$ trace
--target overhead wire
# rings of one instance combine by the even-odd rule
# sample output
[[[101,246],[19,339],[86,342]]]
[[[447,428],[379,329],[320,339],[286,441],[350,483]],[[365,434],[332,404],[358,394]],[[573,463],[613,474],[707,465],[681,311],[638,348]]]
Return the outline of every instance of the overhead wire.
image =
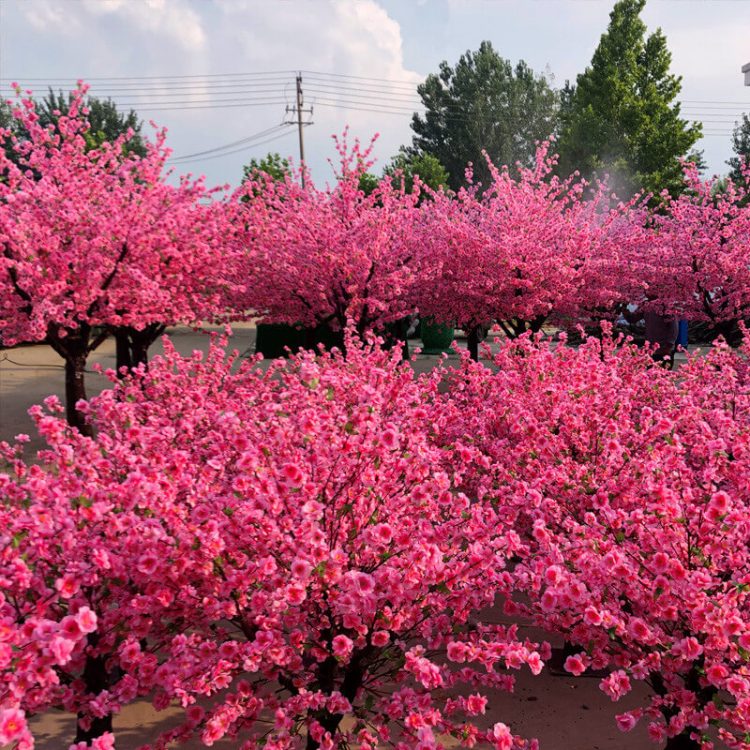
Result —
[[[273,142],[289,135],[293,134],[293,130],[290,127],[283,132],[266,139],[243,146],[243,147],[207,156],[203,156],[195,158],[186,158],[174,164],[174,166],[182,166],[189,163],[212,160],[245,151],[251,148],[253,148]]]
[[[180,162],[186,160],[191,160],[197,157],[207,155],[246,144],[269,135],[275,132],[285,128],[284,124],[278,124],[264,130],[238,140],[216,147],[180,156],[170,157],[169,162]]]

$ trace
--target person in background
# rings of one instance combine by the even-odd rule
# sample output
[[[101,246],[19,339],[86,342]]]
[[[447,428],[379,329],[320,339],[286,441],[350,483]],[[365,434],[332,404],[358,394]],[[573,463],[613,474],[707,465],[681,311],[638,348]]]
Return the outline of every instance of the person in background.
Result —
[[[624,319],[631,325],[643,321],[645,326],[644,337],[646,342],[656,347],[652,353],[655,361],[671,370],[674,365],[674,360],[679,332],[679,320],[675,317],[671,317],[651,311],[643,311],[630,305],[623,312]]]
[[[653,312],[648,311],[644,313],[645,331],[645,341],[656,346],[652,354],[653,358],[659,363],[671,370],[674,365],[674,360],[679,329],[679,322],[677,318],[669,317]]]

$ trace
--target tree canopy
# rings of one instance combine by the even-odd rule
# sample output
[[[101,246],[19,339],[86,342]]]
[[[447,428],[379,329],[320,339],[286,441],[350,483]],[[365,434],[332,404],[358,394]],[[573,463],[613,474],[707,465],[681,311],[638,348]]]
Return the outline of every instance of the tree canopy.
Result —
[[[411,149],[404,149],[391,160],[384,170],[384,176],[391,177],[394,186],[398,188],[403,178],[405,192],[411,193],[413,189],[415,176],[418,176],[423,183],[435,191],[449,183],[449,175],[445,168],[437,157],[429,153],[415,151]]]
[[[281,157],[279,153],[269,153],[264,157],[260,159],[252,158],[248,164],[243,167],[243,182],[256,179],[260,172],[267,174],[273,179],[279,181],[284,181],[287,176],[291,171],[289,161],[285,158]]]
[[[750,159],[750,118],[747,113],[743,113],[742,117],[742,121],[736,124],[733,132],[732,141],[732,147],[735,155],[726,162],[731,168],[730,177],[736,182],[744,183],[744,178],[742,172],[742,165],[744,161]]]
[[[701,134],[701,125],[682,118],[677,97],[681,89],[681,77],[670,73],[671,57],[666,38],[659,28],[648,36],[646,26],[640,16],[647,0],[618,0],[611,13],[608,29],[602,36],[589,66],[579,75],[574,90],[568,89],[561,112],[561,133],[559,145],[561,173],[566,174],[577,168],[586,176],[609,173],[613,188],[624,197],[642,188],[656,192],[667,189],[674,194],[683,188],[681,159],[685,157],[700,162],[700,154],[689,153]]]
[[[558,110],[558,95],[551,86],[547,75],[535,73],[522,59],[515,65],[497,53],[489,41],[483,41],[477,51],[467,51],[453,67],[443,60],[437,74],[431,74],[417,89],[426,110],[424,115],[416,114],[412,118],[413,146],[417,151],[433,155],[447,169],[450,187],[455,190],[464,184],[467,162],[474,164],[474,179],[489,183],[490,174],[483,155],[485,150],[495,164],[514,165],[517,161],[528,167],[533,163],[536,142],[545,139],[555,130]]]

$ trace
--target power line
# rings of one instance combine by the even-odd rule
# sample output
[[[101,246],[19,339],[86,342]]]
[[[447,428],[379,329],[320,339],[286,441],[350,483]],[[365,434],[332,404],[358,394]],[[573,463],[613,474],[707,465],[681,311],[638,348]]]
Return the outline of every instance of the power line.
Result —
[[[30,81],[57,81],[66,82],[82,80],[86,82],[93,81],[118,81],[123,80],[134,81],[202,79],[271,76],[275,76],[295,74],[295,70],[279,70],[275,71],[258,72],[202,74],[135,76],[93,76],[89,77],[75,76],[50,78],[46,77],[0,77],[0,82],[13,82],[21,80]]]
[[[254,148],[280,139],[287,136],[293,132],[290,128],[284,132],[264,140],[236,149],[213,155],[191,159],[185,159],[174,165],[178,167],[188,163],[211,160],[246,151],[250,148]]]
[[[160,108],[168,106],[180,106],[185,105],[234,103],[242,101],[250,103],[272,104],[283,103],[288,101],[284,96],[261,96],[259,97],[251,97],[239,99],[235,98],[221,99],[192,99],[169,101],[148,101],[144,102],[122,101],[114,103],[124,107],[142,106],[146,108]]]
[[[170,158],[169,162],[177,162],[185,160],[191,160],[197,157],[210,154],[227,149],[242,145],[266,136],[278,130],[285,129],[281,123],[247,137],[213,148],[180,156]]]
[[[139,108],[140,111],[177,111],[201,109],[212,109],[231,108],[261,106],[266,106],[269,104],[282,104],[286,103],[287,99],[273,99],[275,100],[261,101],[253,100],[239,101],[232,103],[224,103],[202,104],[194,106],[155,106],[150,104]]]
[[[374,77],[368,77],[336,73],[307,70],[301,72],[310,75],[321,75],[329,77],[366,81],[370,81],[384,83],[390,83],[397,86],[415,86],[415,83],[406,79],[393,79]]]

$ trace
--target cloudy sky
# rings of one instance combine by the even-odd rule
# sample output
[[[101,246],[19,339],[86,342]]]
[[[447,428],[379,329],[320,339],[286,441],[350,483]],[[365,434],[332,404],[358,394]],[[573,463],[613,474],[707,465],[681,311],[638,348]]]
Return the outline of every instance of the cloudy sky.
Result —
[[[305,128],[305,153],[316,180],[325,181],[331,174],[328,162],[334,155],[331,135],[349,125],[351,133],[366,141],[379,132],[376,154],[381,165],[410,139],[410,113],[418,104],[414,86],[444,60],[454,63],[462,53],[488,38],[502,55],[514,61],[522,57],[537,71],[547,70],[559,86],[585,68],[605,27],[614,0],[0,0],[0,81],[6,93],[12,80],[42,92],[49,83],[66,89],[77,77],[91,81],[93,93],[112,97],[168,128],[177,170],[206,174],[210,184],[238,183],[242,164],[271,150],[298,157],[297,128],[282,124],[294,100],[296,71],[301,71],[306,108],[313,106],[312,123]],[[644,16],[649,28],[662,27],[673,55],[673,71],[682,76],[685,115],[705,122],[702,144],[710,172],[725,173],[732,125],[742,111],[750,111],[750,87],[744,87],[740,67],[750,60],[750,0],[650,0]]]

